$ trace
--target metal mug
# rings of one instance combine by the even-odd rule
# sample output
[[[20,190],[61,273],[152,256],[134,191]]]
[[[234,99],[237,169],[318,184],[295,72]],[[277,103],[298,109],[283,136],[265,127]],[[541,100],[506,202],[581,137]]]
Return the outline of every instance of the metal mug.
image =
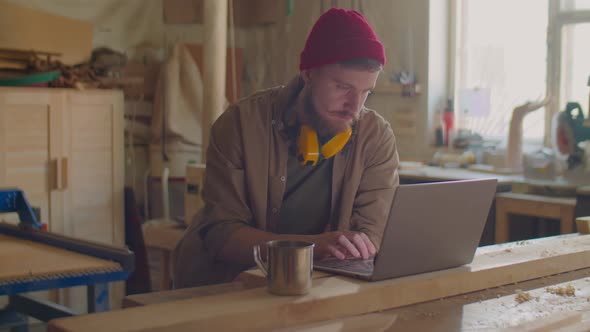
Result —
[[[255,245],[253,249],[255,261],[266,277],[267,281],[268,290],[275,295],[303,295],[309,292],[312,282],[313,258],[313,253],[314,243],[302,241],[277,240],[266,242],[267,250],[267,262],[263,261],[260,254],[260,245]]]

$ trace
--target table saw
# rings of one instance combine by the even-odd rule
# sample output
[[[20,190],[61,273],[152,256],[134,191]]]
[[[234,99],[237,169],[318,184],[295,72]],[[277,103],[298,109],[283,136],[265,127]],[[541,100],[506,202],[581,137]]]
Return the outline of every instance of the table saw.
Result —
[[[9,295],[9,304],[0,314],[0,325],[12,321],[17,321],[24,315],[34,317],[43,321],[48,321],[55,318],[72,316],[80,313],[55,303],[35,299],[22,293],[80,286],[86,286],[88,297],[88,312],[105,311],[109,309],[109,298],[108,283],[126,280],[134,268],[134,254],[125,248],[121,248],[73,238],[44,231],[38,219],[22,191],[15,189],[1,189],[0,194],[0,212],[17,212],[20,220],[18,226],[0,221],[0,295]]]

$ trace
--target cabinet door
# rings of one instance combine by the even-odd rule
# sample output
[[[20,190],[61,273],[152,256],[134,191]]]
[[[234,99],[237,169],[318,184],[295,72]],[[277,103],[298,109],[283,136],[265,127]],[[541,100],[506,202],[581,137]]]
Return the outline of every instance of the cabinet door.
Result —
[[[58,189],[61,179],[58,173],[62,170],[57,163],[60,155],[61,127],[60,118],[65,96],[60,91],[49,91],[45,89],[21,88],[0,88],[0,187],[11,188],[18,188],[24,191],[28,201],[32,206],[40,208],[40,221],[47,224],[50,231],[63,233],[63,215],[61,193]],[[37,292],[30,294],[39,299],[56,301],[58,297],[57,292],[52,290],[47,292]],[[19,220],[17,213],[1,214],[0,219],[17,224]],[[0,307],[6,306],[6,299],[1,299]]]
[[[23,190],[31,206],[40,207],[41,221],[48,224],[49,230],[63,234],[62,214],[60,194],[58,190],[61,178],[61,167],[57,163],[61,152],[59,143],[61,132],[60,118],[64,95],[58,91],[54,92],[48,92],[44,89],[12,88],[1,88],[0,93],[0,187],[15,187]],[[19,218],[14,216],[6,216],[11,221],[17,222]]]
[[[64,154],[63,167],[68,169],[67,183],[65,192],[66,234],[76,237],[111,244],[124,245],[124,205],[123,122],[123,97],[119,91],[90,91],[80,92],[72,91],[67,94],[67,109],[64,113],[64,142]]]
[[[78,238],[122,246],[124,245],[124,185],[123,94],[118,91],[71,91],[67,93],[66,106],[62,117],[63,137],[62,146],[64,158],[61,162],[63,169],[67,169],[63,201],[65,214],[64,219],[66,234]],[[63,297],[67,305],[82,311],[86,310],[86,294],[83,286],[63,290]],[[124,283],[120,282],[110,285],[110,302],[112,308],[120,307],[124,293]]]

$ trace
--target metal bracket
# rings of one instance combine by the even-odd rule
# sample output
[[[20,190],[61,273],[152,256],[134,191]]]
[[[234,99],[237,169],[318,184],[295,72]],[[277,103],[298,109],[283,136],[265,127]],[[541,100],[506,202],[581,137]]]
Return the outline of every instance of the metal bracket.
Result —
[[[42,225],[39,221],[33,210],[26,199],[24,192],[18,189],[0,189],[0,212],[17,212],[20,220],[20,226],[28,226],[34,228],[41,229]]]

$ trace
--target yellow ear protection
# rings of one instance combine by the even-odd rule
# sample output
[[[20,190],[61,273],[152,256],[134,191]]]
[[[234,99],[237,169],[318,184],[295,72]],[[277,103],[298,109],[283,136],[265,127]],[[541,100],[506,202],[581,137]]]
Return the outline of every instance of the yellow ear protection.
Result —
[[[316,131],[311,127],[307,125],[301,125],[300,131],[297,140],[297,155],[301,165],[316,165],[319,159],[320,147],[318,136]],[[349,128],[345,131],[338,134],[332,138],[321,147],[321,153],[325,159],[331,158],[344,148],[350,138],[353,130]]]

